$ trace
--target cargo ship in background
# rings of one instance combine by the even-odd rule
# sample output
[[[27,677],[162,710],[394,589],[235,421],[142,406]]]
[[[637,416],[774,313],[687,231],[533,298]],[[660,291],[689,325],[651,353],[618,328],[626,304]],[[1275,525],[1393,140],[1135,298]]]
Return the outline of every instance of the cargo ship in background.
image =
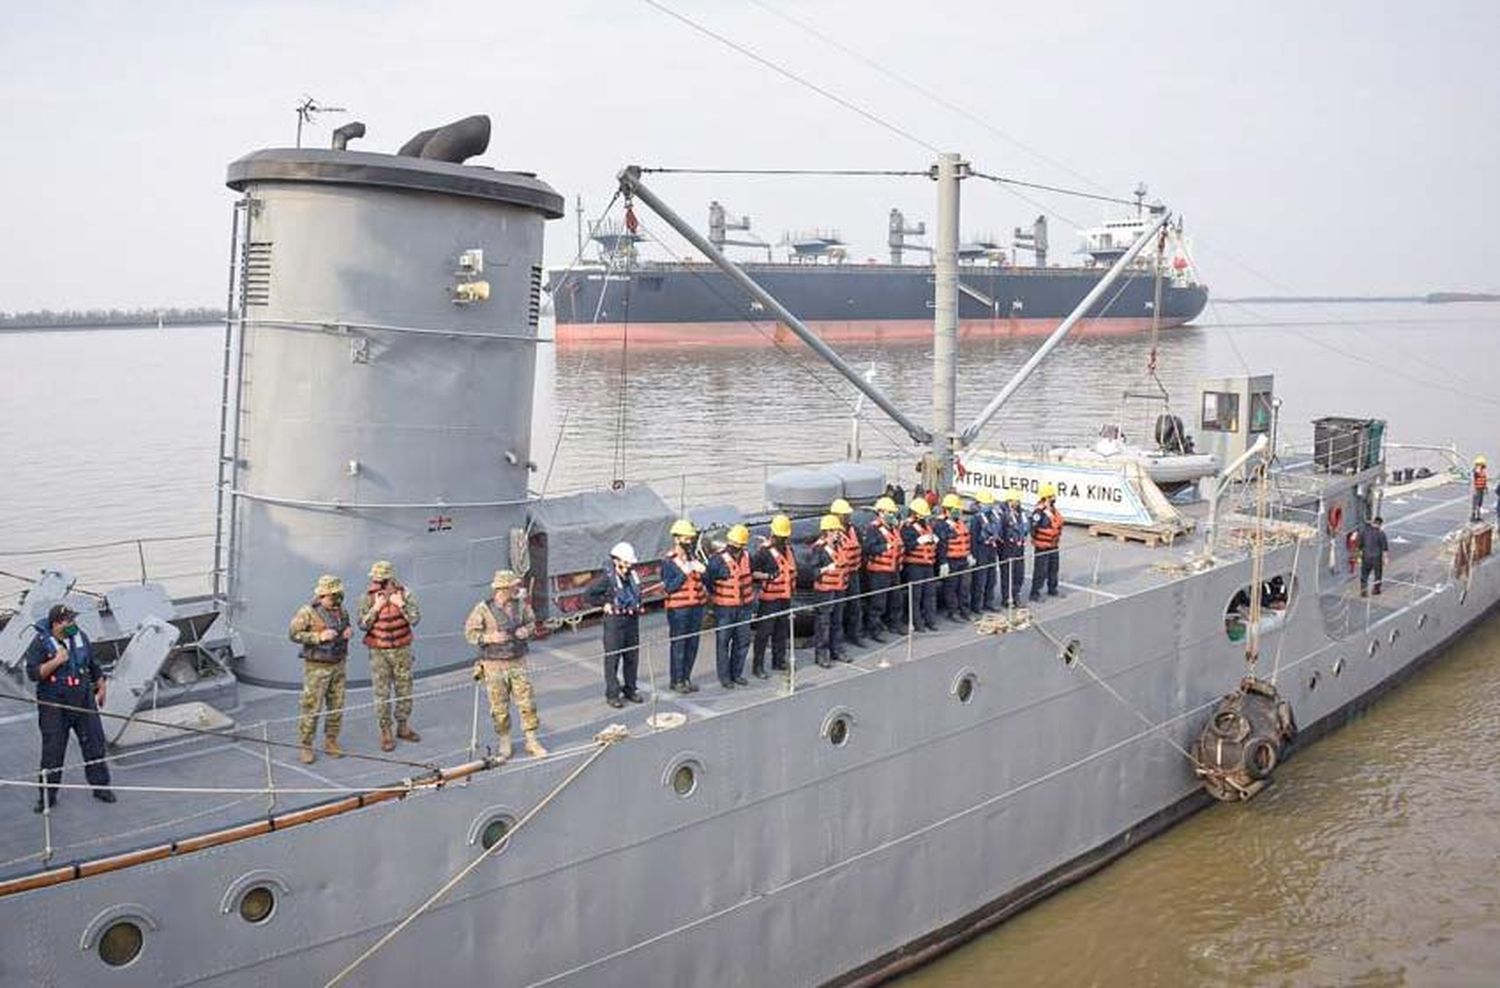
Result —
[[[559,344],[761,345],[796,342],[796,337],[709,262],[689,259],[654,260],[640,256],[644,235],[628,216],[625,222],[599,222],[587,230],[595,255],[570,269],[551,273],[547,282]],[[774,246],[751,234],[749,216],[733,217],[716,201],[709,206],[708,236],[714,246],[764,250],[766,259],[746,261],[740,267],[827,341],[894,341],[930,339],[932,328],[933,269],[930,248],[912,239],[926,234],[925,222],[910,224],[899,209],[890,210],[888,224],[889,263],[850,261],[848,247],[836,231],[818,230],[786,235]],[[989,237],[960,245],[959,329],[962,337],[1039,335],[1051,332],[1086,296],[1162,208],[1145,202],[1145,186],[1137,186],[1135,213],[1081,231],[1080,264],[1049,267],[1047,218],[1039,215],[1030,229],[1016,228],[1009,248]],[[1207,304],[1208,288],[1197,279],[1180,221],[1171,226],[1163,245],[1159,284],[1156,252],[1147,250],[1089,312],[1077,330],[1085,334],[1134,332],[1182,325],[1196,318]],[[579,203],[579,256],[585,253],[582,207]],[[776,248],[786,251],[785,260],[774,259]]]

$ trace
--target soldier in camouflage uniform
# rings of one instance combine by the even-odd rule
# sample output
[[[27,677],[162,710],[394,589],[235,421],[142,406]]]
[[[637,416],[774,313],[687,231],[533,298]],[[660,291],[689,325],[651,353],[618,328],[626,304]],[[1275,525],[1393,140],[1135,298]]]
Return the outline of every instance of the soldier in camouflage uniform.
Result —
[[[382,751],[394,750],[396,737],[409,742],[420,742],[420,737],[409,725],[412,703],[412,651],[413,629],[420,620],[420,611],[414,596],[396,580],[393,565],[388,561],[382,560],[373,564],[369,574],[370,584],[358,603],[359,626],[366,631],[363,641],[369,648],[371,676]],[[391,695],[394,691],[395,731],[393,736]]]
[[[317,579],[313,600],[298,609],[289,626],[289,639],[302,646],[304,665],[303,685],[300,703],[299,736],[301,745],[300,758],[305,765],[316,760],[312,745],[319,712],[325,708],[325,751],[331,758],[343,757],[338,742],[345,700],[347,646],[354,630],[342,605],[344,587],[337,577],[325,574]]]
[[[509,705],[512,694],[520,713],[527,754],[541,756],[547,753],[536,735],[539,724],[532,686],[526,671],[525,658],[536,617],[532,607],[516,597],[521,579],[511,570],[497,570],[492,581],[492,598],[477,603],[465,622],[464,634],[467,641],[479,650],[474,676],[485,681],[493,722],[500,740],[498,756],[502,762],[512,754]]]

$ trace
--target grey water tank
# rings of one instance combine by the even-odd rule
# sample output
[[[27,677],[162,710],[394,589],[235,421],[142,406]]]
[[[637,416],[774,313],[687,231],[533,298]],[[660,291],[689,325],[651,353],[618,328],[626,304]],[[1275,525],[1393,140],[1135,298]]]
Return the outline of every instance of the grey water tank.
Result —
[[[253,153],[229,165],[227,185],[243,194],[236,262],[239,372],[231,390],[229,432],[238,441],[225,480],[234,491],[221,515],[221,541],[227,544],[227,611],[248,652],[239,671],[247,681],[290,686],[300,681],[301,663],[284,630],[294,609],[309,598],[319,572],[341,575],[352,608],[374,559],[390,559],[421,603],[423,618],[417,633],[418,668],[425,672],[462,664],[472,655],[460,632],[467,609],[487,591],[492,570],[509,565],[512,530],[524,526],[544,221],[563,215],[563,199],[531,175],[442,161],[343,150],[273,149]],[[369,679],[364,648],[351,648],[350,680]]]
[[[843,496],[843,483],[840,477],[826,470],[818,469],[791,469],[769,476],[765,483],[765,494],[767,502],[775,507],[787,509],[825,507],[835,498]]]
[[[864,503],[870,502],[883,495],[886,484],[884,470],[868,464],[848,462],[833,463],[824,469],[840,479],[842,486],[842,496],[851,502]]]

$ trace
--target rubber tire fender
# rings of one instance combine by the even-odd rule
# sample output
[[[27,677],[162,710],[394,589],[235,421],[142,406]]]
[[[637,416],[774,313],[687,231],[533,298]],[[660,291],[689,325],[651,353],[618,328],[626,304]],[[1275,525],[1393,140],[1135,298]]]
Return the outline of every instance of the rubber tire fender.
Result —
[[[1243,765],[1246,772],[1251,778],[1258,781],[1266,779],[1273,773],[1279,762],[1279,747],[1268,738],[1254,738],[1246,744],[1243,754]]]

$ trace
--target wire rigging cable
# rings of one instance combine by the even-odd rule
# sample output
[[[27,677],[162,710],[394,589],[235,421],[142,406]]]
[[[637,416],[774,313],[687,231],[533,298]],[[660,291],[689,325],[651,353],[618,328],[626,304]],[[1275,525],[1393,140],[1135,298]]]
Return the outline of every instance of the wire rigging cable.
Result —
[[[683,24],[770,69],[783,77],[795,82],[892,133],[918,145],[934,154],[939,153],[939,149],[924,139],[818,84],[793,72],[776,62],[689,18],[658,0],[642,0],[649,6],[669,16]]]
[[[868,169],[846,168],[741,168],[716,167],[703,168],[695,167],[640,167],[640,173],[647,174],[732,175],[737,176],[805,176],[836,177],[931,177],[930,169]]]

